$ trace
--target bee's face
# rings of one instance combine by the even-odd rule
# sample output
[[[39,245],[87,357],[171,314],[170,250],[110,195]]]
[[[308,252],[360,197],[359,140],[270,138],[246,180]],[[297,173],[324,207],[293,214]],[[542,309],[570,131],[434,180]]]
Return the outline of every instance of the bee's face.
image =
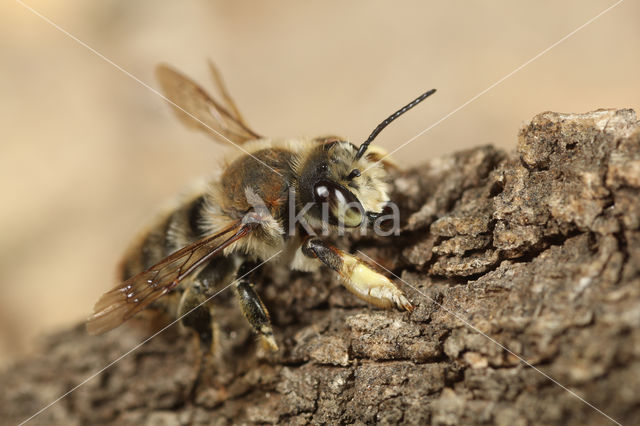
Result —
[[[384,179],[386,173],[384,169],[366,156],[356,160],[357,147],[346,141],[332,140],[321,144],[316,148],[302,165],[298,190],[303,204],[312,203],[312,207],[308,210],[308,214],[314,219],[334,225],[349,227],[358,227],[371,218],[380,213],[385,205],[389,200]]]

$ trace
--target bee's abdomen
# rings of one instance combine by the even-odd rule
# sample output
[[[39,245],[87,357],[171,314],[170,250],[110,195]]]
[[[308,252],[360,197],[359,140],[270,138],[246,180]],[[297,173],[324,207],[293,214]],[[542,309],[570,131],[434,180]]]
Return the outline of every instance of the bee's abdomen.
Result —
[[[205,205],[204,196],[200,195],[181,205],[169,214],[163,217],[158,221],[134,243],[123,259],[119,273],[119,278],[123,281],[147,269],[181,248],[203,237],[206,232],[202,221]]]

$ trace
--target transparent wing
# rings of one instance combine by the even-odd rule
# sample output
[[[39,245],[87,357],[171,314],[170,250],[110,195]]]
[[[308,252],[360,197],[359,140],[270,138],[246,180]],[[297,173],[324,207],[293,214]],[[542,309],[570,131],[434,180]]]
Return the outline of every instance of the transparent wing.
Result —
[[[115,328],[179,285],[181,281],[213,257],[219,254],[228,246],[249,234],[253,228],[253,224],[234,223],[216,234],[204,238],[173,253],[148,269],[130,278],[120,285],[104,294],[95,305],[94,312],[87,320],[87,329],[90,334],[99,334]]]
[[[197,84],[187,77],[167,65],[162,64],[157,67],[156,74],[158,80],[166,97],[171,101],[172,108],[180,121],[188,127],[198,129],[208,134],[217,141],[237,144],[241,144],[249,140],[259,139],[261,136],[249,128],[225,87],[219,72],[211,62],[210,67],[216,85],[222,97],[222,102],[217,101]]]
[[[225,103],[231,111],[230,111],[236,120],[238,120],[245,128],[249,129],[248,125],[244,120],[232,97],[230,95],[227,89],[221,74],[216,66],[209,60],[209,65],[210,71],[212,75],[214,83],[218,91],[222,97]],[[255,133],[249,130],[251,133]]]

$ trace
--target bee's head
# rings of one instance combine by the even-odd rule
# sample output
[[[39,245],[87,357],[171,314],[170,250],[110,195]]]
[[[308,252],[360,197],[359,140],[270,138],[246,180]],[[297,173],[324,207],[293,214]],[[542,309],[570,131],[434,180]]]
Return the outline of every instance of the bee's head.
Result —
[[[359,148],[348,142],[332,138],[318,144],[302,164],[299,176],[298,191],[302,206],[310,206],[307,213],[311,218],[332,224],[347,227],[358,227],[366,220],[377,217],[389,200],[385,179],[386,171],[369,156],[355,157]]]
[[[348,227],[357,227],[365,223],[371,223],[382,214],[383,209],[389,200],[385,180],[386,173],[377,156],[367,152],[370,144],[385,127],[401,115],[434,93],[435,89],[426,92],[391,115],[376,127],[367,140],[358,147],[338,138],[322,138],[319,143],[303,161],[298,171],[299,179],[297,191],[303,206],[309,206],[308,217],[326,223]]]

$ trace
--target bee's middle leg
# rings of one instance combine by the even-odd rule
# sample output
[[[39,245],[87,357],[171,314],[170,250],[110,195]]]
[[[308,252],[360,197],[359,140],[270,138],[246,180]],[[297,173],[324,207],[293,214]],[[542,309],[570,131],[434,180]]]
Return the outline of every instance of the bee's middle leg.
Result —
[[[273,332],[268,311],[264,304],[256,292],[249,278],[245,276],[250,271],[254,268],[255,264],[251,262],[245,262],[240,268],[238,272],[239,279],[236,281],[235,288],[240,307],[244,315],[254,330],[260,337],[263,343],[272,351],[277,351],[278,347],[274,338]]]

